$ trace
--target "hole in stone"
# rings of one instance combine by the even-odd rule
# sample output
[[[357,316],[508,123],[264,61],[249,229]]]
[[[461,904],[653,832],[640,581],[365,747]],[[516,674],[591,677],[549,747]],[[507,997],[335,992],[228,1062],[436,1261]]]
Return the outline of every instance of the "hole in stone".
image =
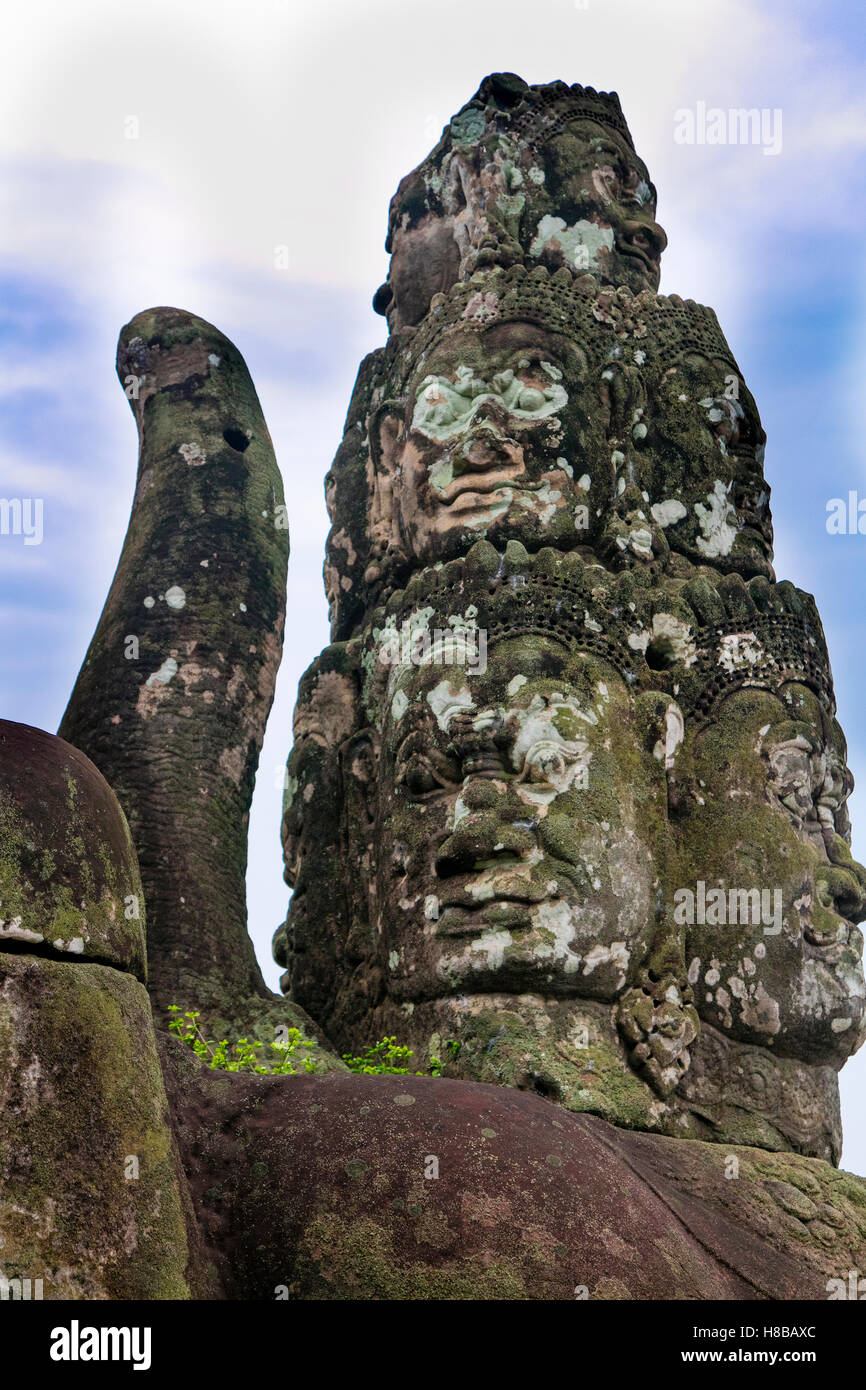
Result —
[[[554,1079],[531,1071],[529,1077],[530,1088],[534,1093],[551,1100],[559,1100],[561,1096],[561,1087]]]
[[[241,430],[234,427],[229,427],[224,431],[223,436],[224,440],[235,450],[239,452],[244,452],[250,443],[250,439]]]
[[[668,637],[659,637],[650,642],[645,653],[647,664],[652,670],[661,670],[666,669],[676,664],[677,654],[672,640]]]

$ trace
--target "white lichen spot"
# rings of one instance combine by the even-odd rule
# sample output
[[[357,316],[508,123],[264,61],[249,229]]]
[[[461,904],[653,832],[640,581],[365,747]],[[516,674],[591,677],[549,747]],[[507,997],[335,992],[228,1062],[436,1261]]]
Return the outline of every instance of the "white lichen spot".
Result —
[[[599,943],[592,947],[586,957],[584,965],[584,975],[588,975],[602,965],[610,965],[620,971],[615,988],[620,989],[625,985],[630,957],[625,941],[614,941],[608,946]]]
[[[674,767],[676,751],[684,739],[684,721],[683,716],[678,706],[672,703],[667,706],[665,734],[664,740],[657,741],[654,748],[654,755],[658,760],[663,761],[666,770],[670,770]]]
[[[178,669],[178,663],[174,658],[168,657],[163,662],[160,668],[148,677],[145,684],[150,687],[160,684],[167,685],[177,673]]]
[[[512,942],[511,932],[505,931],[490,931],[484,933],[478,938],[471,941],[471,950],[482,955],[484,959],[471,961],[474,969],[500,969],[504,961],[504,951]]]
[[[43,935],[21,926],[22,917],[18,916],[7,922],[0,920],[0,937],[8,939],[14,939],[36,944],[43,941]]]
[[[682,662],[687,668],[697,661],[697,650],[690,625],[668,613],[659,613],[653,616],[652,630],[653,640],[665,644],[677,662]]]
[[[61,938],[54,939],[53,945],[59,950],[65,950],[70,953],[77,954],[83,954],[85,945],[83,937],[75,937],[66,942]]]
[[[679,499],[668,499],[659,503],[653,504],[650,509],[651,515],[658,525],[664,528],[677,522],[687,515],[687,508]]]
[[[427,694],[427,701],[436,718],[440,729],[446,732],[455,714],[475,708],[474,700],[468,687],[458,686],[452,681],[445,679]]]
[[[539,222],[536,236],[530,246],[530,255],[537,258],[546,250],[559,250],[567,264],[582,270],[597,270],[604,255],[614,248],[614,229],[601,227],[596,223],[582,219],[569,227],[564,219],[547,214]]]
[[[187,465],[196,467],[201,466],[206,462],[206,454],[201,445],[196,442],[183,443],[179,445],[178,449]]]
[[[764,652],[754,632],[723,634],[719,644],[718,664],[730,673],[758,663],[764,658]]]
[[[547,947],[541,946],[536,949],[536,954],[543,958],[548,957],[562,962],[566,973],[573,973],[579,970],[582,958],[570,948],[574,937],[574,924],[572,918],[572,910],[565,901],[542,903],[536,911],[536,925],[553,936],[552,946]]]
[[[170,609],[177,611],[182,610],[186,605],[186,596],[184,591],[179,585],[173,585],[165,592],[165,600]]]
[[[708,506],[698,502],[693,505],[703,534],[697,538],[696,545],[701,554],[708,558],[712,558],[729,555],[737,535],[736,514],[730,502],[725,484],[719,480],[715,480],[713,492],[707,495]]]

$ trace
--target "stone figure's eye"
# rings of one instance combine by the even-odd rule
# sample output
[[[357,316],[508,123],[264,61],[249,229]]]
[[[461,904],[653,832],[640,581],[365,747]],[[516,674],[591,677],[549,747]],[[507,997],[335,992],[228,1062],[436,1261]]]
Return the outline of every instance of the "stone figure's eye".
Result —
[[[544,392],[537,388],[530,386],[524,386],[520,392],[517,402],[518,408],[527,412],[536,411],[542,408],[546,403]]]
[[[405,787],[411,799],[417,800],[456,785],[460,779],[460,771],[453,759],[437,749],[426,746],[420,747],[418,734],[412,734],[405,742],[398,755],[395,773],[397,782]]]
[[[551,742],[543,742],[536,744],[528,750],[523,763],[523,779],[532,782],[555,784],[565,779],[570,763],[562,746]]]
[[[437,425],[452,423],[455,418],[454,412],[448,401],[441,400],[433,402],[429,402],[425,411],[425,417],[428,422]]]
[[[609,163],[598,168],[593,175],[597,190],[604,196],[613,198],[619,195],[621,191],[622,183],[619,172],[613,168]]]
[[[414,796],[424,795],[434,790],[441,785],[429,761],[420,755],[414,754],[410,759],[403,772],[403,781],[409,792]]]
[[[786,729],[790,736],[772,748],[769,755],[772,781],[777,795],[782,803],[798,821],[832,821],[832,813],[819,810],[819,798],[825,800],[826,757],[820,740],[808,726],[791,723]]]

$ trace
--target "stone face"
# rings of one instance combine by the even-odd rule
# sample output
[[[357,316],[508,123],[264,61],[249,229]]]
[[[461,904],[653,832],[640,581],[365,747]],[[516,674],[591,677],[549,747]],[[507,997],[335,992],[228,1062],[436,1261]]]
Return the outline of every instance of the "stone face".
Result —
[[[246,929],[245,885],[247,824],[255,772],[282,648],[288,542],[281,480],[252,380],[237,349],[211,325],[178,309],[160,308],[140,314],[120,332],[117,373],[129,396],[140,437],[138,478],[130,524],[115,578],[61,726],[63,736],[88,753],[111,783],[127,815],[139,858],[147,898],[151,994],[160,1010],[173,1003],[223,1017],[244,1017],[244,1000],[268,998]]]
[[[656,585],[546,548],[533,557],[512,542],[502,555],[481,540],[463,562],[420,573],[371,620],[366,639],[329,647],[301,684],[283,827],[287,871],[296,893],[276,946],[294,996],[347,1048],[395,1032],[425,1056],[455,1039],[462,1047],[449,1071],[539,1089],[571,1108],[670,1133],[709,1134],[837,1158],[841,1147],[835,1074],[862,1034],[861,932],[864,870],[849,858],[844,800],[850,788],[814,604],[789,586],[769,586],[762,576],[715,587],[714,626],[701,622],[710,570]],[[355,866],[338,889],[325,866],[342,860]],[[752,608],[748,640],[736,615]]]
[[[392,331],[388,344],[363,362],[326,492],[332,523],[325,569],[334,640],[301,681],[282,827],[292,904],[274,943],[286,990],[353,1052],[386,1032],[445,1062],[449,1075],[533,1089],[568,1108],[643,1130],[793,1151],[837,1161],[841,1147],[836,1072],[865,1036],[861,921],[866,914],[866,869],[852,862],[846,800],[852,786],[820,621],[812,598],[775,578],[763,432],[757,409],[711,309],[655,293],[664,235],[654,222],[655,196],[613,96],[499,74],[488,79],[391,204],[389,281],[377,298]]]
[[[533,551],[547,545],[600,558],[611,568],[642,565],[654,574],[680,558],[727,573],[773,578],[769,490],[763,478],[764,434],[755,405],[711,309],[675,298],[599,287],[592,277],[518,267],[478,273],[437,300],[427,318],[415,328],[395,335],[374,361],[364,362],[343,441],[328,478],[328,503],[332,522],[325,571],[334,637],[348,637],[416,568],[462,556],[482,535],[501,548],[512,538]]]
[[[627,286],[634,291],[658,288],[660,257],[668,238],[655,220],[656,193],[643,162],[636,153],[617,96],[559,82],[531,87],[513,73],[490,75],[465,107],[453,117],[429,158],[403,180],[391,203],[386,249],[391,253],[390,275],[375,297],[374,308],[387,315],[391,331],[420,322],[431,306],[432,297],[489,265],[561,268],[571,274],[590,273],[602,284]]]

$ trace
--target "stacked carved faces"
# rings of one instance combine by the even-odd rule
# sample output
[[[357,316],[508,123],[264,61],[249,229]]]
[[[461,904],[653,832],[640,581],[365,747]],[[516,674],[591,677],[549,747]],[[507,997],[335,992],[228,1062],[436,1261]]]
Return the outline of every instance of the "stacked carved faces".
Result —
[[[282,830],[293,903],[274,945],[289,990],[345,1048],[361,1049],[387,1032],[444,1061],[450,1074],[526,1087],[622,1124],[839,1158],[838,1069],[862,1039],[864,997],[859,922],[866,914],[866,871],[851,860],[845,801],[851,789],[820,622],[812,598],[775,579],[759,414],[710,309],[655,293],[664,234],[654,221],[655,196],[614,97],[560,84],[532,89],[510,75],[489,78],[392,203],[390,280],[376,298],[389,314],[391,340],[363,363],[327,493],[333,523],[325,572],[335,639],[301,681]]]

